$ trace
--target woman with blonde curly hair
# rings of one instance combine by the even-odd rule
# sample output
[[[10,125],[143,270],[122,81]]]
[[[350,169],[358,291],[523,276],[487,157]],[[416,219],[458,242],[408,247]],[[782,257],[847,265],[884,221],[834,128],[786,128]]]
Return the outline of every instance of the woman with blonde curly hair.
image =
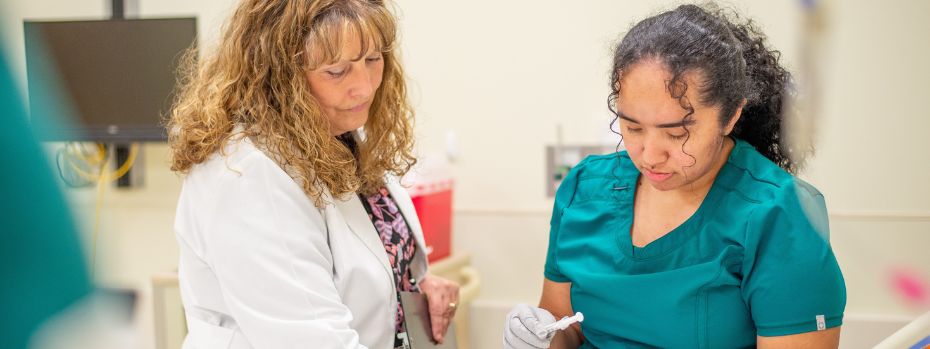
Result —
[[[416,162],[412,154],[412,110],[408,104],[402,67],[397,59],[395,19],[381,0],[243,0],[232,16],[215,52],[190,69],[168,123],[172,153],[171,169],[185,175],[174,227],[180,248],[179,278],[189,331],[184,348],[390,348],[402,345],[404,316],[398,297],[400,291],[423,292],[428,299],[434,339],[441,342],[458,303],[458,284],[428,274],[422,234],[412,203],[396,180]]]

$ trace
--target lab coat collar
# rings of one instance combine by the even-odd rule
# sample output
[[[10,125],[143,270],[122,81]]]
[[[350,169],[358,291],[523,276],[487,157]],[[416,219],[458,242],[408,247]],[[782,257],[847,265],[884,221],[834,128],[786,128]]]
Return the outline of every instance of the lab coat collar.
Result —
[[[369,252],[373,254],[393,281],[393,271],[388,261],[388,257],[383,243],[358,195],[349,194],[339,199],[334,199],[334,205],[342,215],[353,233],[364,243]],[[423,277],[427,270],[426,249],[421,227],[414,207],[404,188],[395,180],[388,178],[385,186],[391,194],[408,225],[415,240],[418,251],[411,264],[413,278],[419,279]]]
[[[341,198],[333,198],[334,204],[344,218],[351,231],[363,242],[366,247],[376,258],[388,274],[393,275],[384,246],[377,231],[371,221],[358,195],[352,194],[348,194]],[[394,280],[392,275],[391,280]]]
[[[387,273],[393,278],[393,271],[388,261],[388,257],[379,234],[372,223],[358,195],[350,194],[340,199],[334,198],[334,203],[346,220],[351,230],[366,246],[369,251],[373,253]],[[427,272],[427,252],[422,229],[414,206],[405,188],[401,186],[399,180],[393,176],[385,176],[385,187],[390,193],[402,214],[415,239],[418,251],[411,263],[411,273],[415,279],[420,280]],[[366,137],[364,129],[360,128],[351,133],[358,143],[363,141]]]
[[[427,272],[427,253],[422,228],[413,203],[406,191],[395,177],[389,177],[385,179],[386,187],[391,194],[404,217],[416,241],[418,251],[411,264],[411,272],[414,278],[418,280],[422,278]]]

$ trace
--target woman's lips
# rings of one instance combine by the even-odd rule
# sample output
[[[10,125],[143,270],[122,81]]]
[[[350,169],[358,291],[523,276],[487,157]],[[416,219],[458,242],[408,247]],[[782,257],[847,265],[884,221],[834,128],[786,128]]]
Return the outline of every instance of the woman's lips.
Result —
[[[642,172],[650,181],[655,182],[660,182],[664,181],[673,175],[671,174],[673,173],[667,173],[655,172],[648,170],[643,170]]]
[[[364,110],[368,106],[369,102],[365,102],[365,103],[360,104],[347,110],[351,112],[360,112]]]

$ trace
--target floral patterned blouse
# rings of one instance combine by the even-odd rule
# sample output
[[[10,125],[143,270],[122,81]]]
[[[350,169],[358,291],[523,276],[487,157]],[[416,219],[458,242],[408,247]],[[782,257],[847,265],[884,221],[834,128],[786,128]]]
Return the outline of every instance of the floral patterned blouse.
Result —
[[[412,276],[410,267],[416,252],[416,241],[405,218],[388,190],[382,186],[376,193],[367,196],[359,193],[359,196],[372,222],[378,233],[387,253],[389,262],[393,272],[395,286],[398,291],[420,292]],[[358,158],[358,144],[350,132],[336,137],[352,151],[353,155]],[[400,303],[400,297],[398,292],[397,313],[395,321],[395,329],[397,334],[404,333],[404,313]],[[401,336],[395,336],[395,347],[402,347],[405,341]]]
[[[418,288],[412,279],[410,266],[416,252],[416,241],[402,213],[397,206],[395,201],[387,189],[382,187],[378,192],[369,196],[359,195],[370,218],[379,234],[388,256],[389,263],[392,268],[396,290],[401,291],[419,292]],[[404,318],[403,310],[398,299],[397,308],[397,315],[395,325],[397,333],[405,332],[403,324]]]

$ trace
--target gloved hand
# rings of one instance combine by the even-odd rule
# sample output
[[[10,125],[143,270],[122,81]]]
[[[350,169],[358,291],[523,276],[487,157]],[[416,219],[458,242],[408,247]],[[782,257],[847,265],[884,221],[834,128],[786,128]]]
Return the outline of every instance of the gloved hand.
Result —
[[[536,329],[553,323],[557,321],[552,314],[543,309],[525,304],[519,304],[511,310],[507,317],[504,328],[503,345],[504,349],[544,349],[549,348],[552,338],[555,332],[549,333],[545,337],[541,337],[536,334]]]

